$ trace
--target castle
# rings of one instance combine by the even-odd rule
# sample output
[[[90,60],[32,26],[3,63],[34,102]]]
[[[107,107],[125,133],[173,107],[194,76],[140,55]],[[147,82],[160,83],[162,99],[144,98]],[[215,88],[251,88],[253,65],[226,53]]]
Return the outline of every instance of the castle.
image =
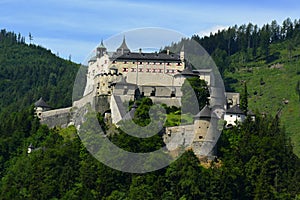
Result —
[[[239,93],[227,93],[221,88],[216,87],[214,74],[212,69],[192,70],[191,65],[185,60],[185,55],[184,44],[181,48],[180,52],[174,53],[168,50],[160,53],[145,53],[140,48],[138,52],[131,52],[127,45],[124,37],[122,42],[115,52],[108,52],[102,41],[96,50],[96,55],[89,59],[86,77],[86,84],[82,98],[74,102],[72,107],[53,110],[41,99],[35,103],[36,113],[40,119],[41,123],[47,124],[50,127],[58,126],[65,127],[74,124],[73,119],[74,110],[83,106],[87,103],[92,104],[96,111],[102,113],[106,119],[116,124],[126,116],[128,109],[125,104],[131,100],[135,100],[139,96],[150,97],[154,103],[165,104],[169,106],[173,106],[180,107],[182,94],[181,87],[187,77],[196,77],[205,80],[210,92],[210,106],[205,106],[194,118],[194,124],[165,128],[165,133],[163,137],[167,147],[171,151],[181,147],[192,148],[195,154],[200,157],[206,155],[213,156],[215,153],[215,145],[221,132],[218,129],[218,121],[223,115],[226,109],[235,106],[239,104]],[[243,113],[238,113],[242,121],[244,118]],[[227,98],[225,103],[222,99],[223,96]],[[236,123],[233,119],[230,123]],[[230,113],[231,117],[235,113]]]

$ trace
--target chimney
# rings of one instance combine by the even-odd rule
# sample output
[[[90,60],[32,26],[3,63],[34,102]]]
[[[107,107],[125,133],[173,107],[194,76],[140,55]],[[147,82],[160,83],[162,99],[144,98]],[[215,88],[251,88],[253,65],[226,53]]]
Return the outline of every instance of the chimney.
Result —
[[[168,48],[167,50],[167,55],[171,54],[170,53],[170,50]]]
[[[139,49],[139,53],[141,54],[142,53],[142,49],[140,47]]]

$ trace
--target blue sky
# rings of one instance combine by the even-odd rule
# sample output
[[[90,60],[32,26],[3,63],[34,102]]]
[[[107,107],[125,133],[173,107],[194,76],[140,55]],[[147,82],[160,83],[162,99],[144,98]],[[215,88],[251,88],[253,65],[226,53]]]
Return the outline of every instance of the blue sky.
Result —
[[[156,0],[149,1],[143,0],[139,1],[125,0],[127,1],[115,0],[110,1],[90,0],[0,0],[0,29],[6,29],[24,35],[28,42],[28,32],[32,34],[34,43],[49,49],[54,53],[58,52],[61,57],[68,58],[70,54],[73,61],[81,63],[102,39],[106,40],[112,36],[131,29],[146,27],[157,27],[175,30],[187,36],[195,34],[206,35],[219,29],[235,25],[240,25],[249,22],[260,25],[270,22],[275,19],[280,25],[285,18],[290,17],[292,20],[300,18],[300,4],[298,0],[255,0],[249,1],[225,0],[198,1]]]

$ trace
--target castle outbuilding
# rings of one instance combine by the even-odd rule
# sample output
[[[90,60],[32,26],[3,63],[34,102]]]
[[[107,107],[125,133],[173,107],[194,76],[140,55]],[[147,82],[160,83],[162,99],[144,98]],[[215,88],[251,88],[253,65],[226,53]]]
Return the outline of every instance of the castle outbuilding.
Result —
[[[37,116],[41,116],[42,112],[50,110],[52,108],[43,100],[42,96],[39,100],[34,103],[35,108],[35,112]]]
[[[238,125],[236,124],[239,123],[243,123],[246,118],[246,114],[240,109],[239,105],[234,105],[234,106],[228,109],[225,114],[224,119],[227,123],[226,124],[226,128],[230,128],[230,127]]]

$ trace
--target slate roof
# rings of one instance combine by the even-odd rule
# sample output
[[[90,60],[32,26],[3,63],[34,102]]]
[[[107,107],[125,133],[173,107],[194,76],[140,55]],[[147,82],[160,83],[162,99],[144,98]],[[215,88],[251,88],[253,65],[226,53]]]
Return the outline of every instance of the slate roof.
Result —
[[[198,114],[193,117],[196,118],[200,118],[198,119],[205,118],[211,118],[211,110],[208,106],[207,104]]]
[[[124,36],[122,44],[120,46],[117,50],[117,52],[124,50],[122,51],[124,52],[130,52],[130,50],[127,45],[125,39],[125,38]]]
[[[196,73],[194,73],[191,67],[191,66],[188,65],[180,74],[184,76],[200,76]]]
[[[240,109],[238,105],[236,105],[226,111],[226,113],[231,114],[240,114],[245,115],[245,113]]]
[[[141,61],[145,60],[154,61],[164,61],[177,62],[181,62],[180,58],[179,56],[175,54],[157,53],[145,53],[131,52],[127,52],[129,53],[125,53],[120,56],[118,54],[114,54],[112,57],[113,59],[118,60],[141,60]]]
[[[43,100],[42,96],[39,100],[34,103],[35,107],[50,108],[52,108]]]
[[[106,49],[106,48],[103,43],[103,40],[101,40],[101,42],[99,46],[97,47],[99,48]]]

